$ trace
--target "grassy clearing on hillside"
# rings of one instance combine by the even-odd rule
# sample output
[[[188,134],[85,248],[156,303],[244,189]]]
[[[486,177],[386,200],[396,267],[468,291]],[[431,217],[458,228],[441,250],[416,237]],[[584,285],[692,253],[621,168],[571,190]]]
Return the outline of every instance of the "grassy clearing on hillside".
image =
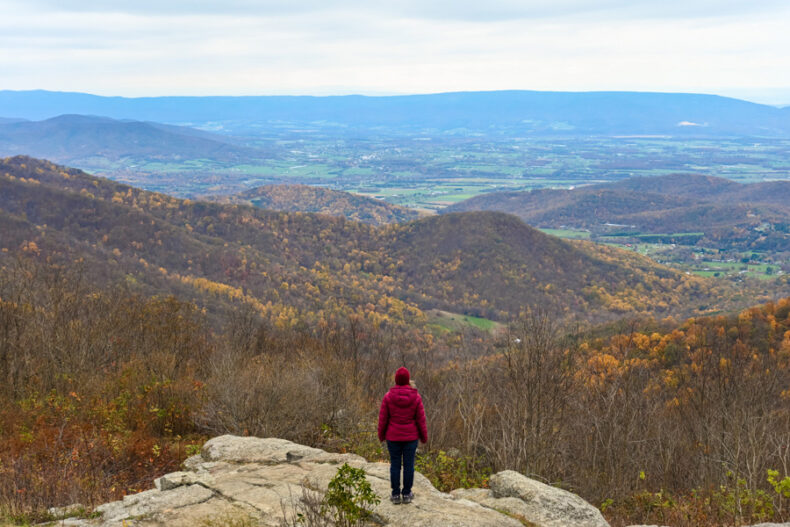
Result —
[[[440,330],[440,332],[448,332],[459,331],[471,327],[490,332],[501,328],[503,324],[484,318],[438,310],[431,310],[427,312],[429,325]]]
[[[576,239],[590,239],[590,232],[585,230],[562,229],[540,228],[541,231],[547,234],[563,238]]]

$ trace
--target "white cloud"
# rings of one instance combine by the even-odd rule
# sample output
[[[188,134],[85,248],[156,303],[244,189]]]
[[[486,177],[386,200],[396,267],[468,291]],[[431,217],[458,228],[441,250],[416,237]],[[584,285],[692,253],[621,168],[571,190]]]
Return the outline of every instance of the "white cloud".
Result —
[[[748,93],[753,90],[790,88],[790,9],[775,1],[747,2],[703,0],[648,2],[562,0],[550,10],[541,8],[547,2],[505,0],[386,3],[347,1],[286,3],[233,0],[226,2],[89,2],[33,0],[3,7],[0,0],[0,89],[49,89],[125,95],[319,93],[337,92],[402,93],[494,89],[699,91]],[[702,16],[706,9],[717,16]]]
[[[775,10],[787,4],[784,0],[679,0],[490,0],[483,2],[475,0],[321,0],[135,0],[5,0],[35,9],[47,11],[124,13],[152,15],[161,14],[233,14],[251,16],[293,14],[305,15],[339,11],[367,12],[380,15],[448,20],[459,19],[472,21],[567,16],[594,13],[605,13],[611,17],[658,17],[662,18],[723,16]]]

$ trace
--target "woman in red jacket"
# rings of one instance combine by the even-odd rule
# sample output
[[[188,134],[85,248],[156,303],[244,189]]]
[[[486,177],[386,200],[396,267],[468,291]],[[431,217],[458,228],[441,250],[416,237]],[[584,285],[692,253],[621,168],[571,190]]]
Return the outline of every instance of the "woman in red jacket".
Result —
[[[414,462],[418,441],[427,442],[427,433],[426,420],[422,400],[416,388],[410,384],[410,374],[406,368],[400,367],[395,374],[395,384],[384,397],[381,404],[378,427],[378,435],[380,442],[386,439],[391,461],[391,484],[392,490],[391,501],[395,504],[411,502],[413,497],[412,488],[414,477]],[[401,464],[403,468],[403,487],[400,486],[400,478]]]

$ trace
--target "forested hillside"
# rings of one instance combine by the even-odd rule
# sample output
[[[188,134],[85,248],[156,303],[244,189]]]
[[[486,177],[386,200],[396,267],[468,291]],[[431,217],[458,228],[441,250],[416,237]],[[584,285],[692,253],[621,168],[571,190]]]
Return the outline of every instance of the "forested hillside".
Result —
[[[687,174],[633,178],[618,182],[571,189],[547,189],[519,192],[496,192],[475,197],[447,208],[446,212],[482,210],[499,211],[517,215],[530,225],[553,228],[565,227],[587,229],[597,233],[620,231],[624,233],[702,233],[694,240],[707,247],[780,251],[790,251],[790,181],[778,181],[743,184],[720,178]]]
[[[580,333],[567,330],[545,312],[521,315],[498,337],[474,331],[436,338],[416,328],[378,323],[357,315],[288,327],[262,318],[254,309],[240,309],[214,323],[197,306],[176,299],[135,295],[123,284],[97,288],[92,276],[23,258],[0,271],[0,520],[24,525],[54,518],[46,509],[79,502],[87,514],[94,505],[151,487],[153,477],[172,471],[210,435],[229,433],[285,438],[337,451],[353,451],[374,459],[385,458],[375,428],[378,405],[398,365],[409,367],[426,403],[431,442],[420,450],[417,467],[440,489],[485,485],[491,471],[513,469],[573,490],[601,508],[613,525],[656,524],[689,527],[739,525],[790,519],[787,501],[790,424],[790,299],[748,309],[737,315],[690,319],[684,322],[646,320],[621,322]]]
[[[600,189],[606,188],[683,197],[690,199],[698,198],[703,199],[714,198],[731,193],[737,193],[744,189],[744,185],[725,178],[715,177],[696,174],[671,174],[663,176],[647,177],[637,177],[625,179],[617,182],[594,186]]]
[[[627,314],[697,314],[752,302],[757,291],[745,288],[738,292],[729,285],[681,274],[634,254],[591,244],[566,242],[537,232],[514,217],[496,213],[457,214],[380,227],[320,215],[266,211],[253,207],[181,200],[133,188],[29,158],[17,157],[0,163],[0,220],[3,224],[2,255],[8,261],[19,252],[68,266],[78,262],[98,284],[123,280],[130,288],[144,292],[174,292],[217,313],[243,303],[286,326],[304,319],[316,321],[334,313],[357,312],[371,319],[410,322],[421,318],[423,309],[434,308],[504,320],[524,309],[538,306],[560,316],[590,321],[611,319]],[[764,298],[774,297],[780,291],[770,290]]]
[[[386,202],[350,193],[315,186],[281,184],[283,185],[265,185],[236,195],[215,197],[209,199],[222,203],[244,204],[272,210],[290,212],[309,212],[344,217],[350,220],[379,225],[413,220],[420,216],[417,211],[393,205]]]
[[[380,227],[322,215],[265,211],[257,207],[188,201],[143,191],[32,158],[16,157],[0,162],[0,447],[0,519],[21,524],[52,519],[47,508],[77,502],[88,507],[149,487],[154,477],[173,470],[208,436],[226,432],[279,437],[374,458],[384,455],[375,437],[375,411],[397,365],[411,368],[428,407],[431,442],[421,453],[417,467],[440,489],[484,485],[492,470],[514,469],[572,489],[602,508],[613,524],[652,523],[686,527],[713,526],[790,517],[785,495],[790,433],[790,299],[728,315],[677,322],[679,314],[718,311],[754,300],[759,289],[679,274],[632,253],[587,242],[568,242],[543,234],[511,215],[487,212],[449,214]],[[436,331],[423,312],[427,307],[485,315],[509,323],[492,333],[475,329]],[[771,282],[769,294],[779,294],[783,282]],[[594,320],[610,320],[607,326],[591,326]]]

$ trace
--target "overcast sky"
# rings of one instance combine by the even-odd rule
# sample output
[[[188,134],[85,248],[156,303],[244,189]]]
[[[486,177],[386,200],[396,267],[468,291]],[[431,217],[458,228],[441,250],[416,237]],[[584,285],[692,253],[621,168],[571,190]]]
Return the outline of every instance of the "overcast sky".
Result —
[[[42,89],[120,95],[381,94],[505,89],[683,91],[730,95],[773,104],[790,104],[790,0],[325,0],[0,0],[0,89]]]

